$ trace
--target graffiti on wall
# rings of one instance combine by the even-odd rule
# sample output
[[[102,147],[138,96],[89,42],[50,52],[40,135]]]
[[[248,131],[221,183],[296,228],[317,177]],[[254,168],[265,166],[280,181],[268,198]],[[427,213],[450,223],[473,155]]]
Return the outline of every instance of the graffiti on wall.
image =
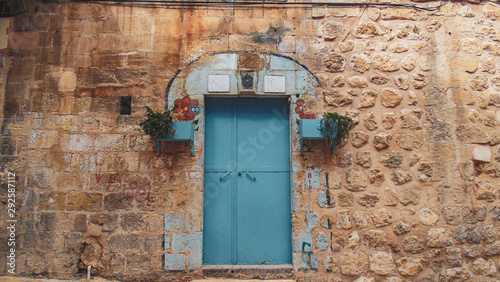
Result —
[[[112,192],[119,193],[121,197],[130,200],[134,200],[140,204],[144,203],[148,206],[151,206],[151,186],[149,182],[141,185],[138,181],[132,180],[125,180],[124,177],[120,177],[118,173],[114,173],[110,174],[106,173],[101,173],[100,168],[101,163],[96,162],[97,172],[95,173],[95,177],[97,185],[103,185],[106,192]]]

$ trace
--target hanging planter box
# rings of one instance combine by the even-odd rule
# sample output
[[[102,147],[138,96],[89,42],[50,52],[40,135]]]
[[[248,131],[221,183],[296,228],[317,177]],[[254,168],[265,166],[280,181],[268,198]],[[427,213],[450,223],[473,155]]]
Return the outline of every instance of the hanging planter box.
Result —
[[[299,125],[300,145],[300,153],[303,154],[303,140],[326,140],[328,135],[324,132],[324,128],[325,120],[321,119],[302,119],[298,121]],[[337,134],[337,128],[335,125],[333,134],[329,137],[334,138]],[[335,142],[332,142],[332,155],[335,151]]]
[[[157,144],[157,155],[159,156],[161,153],[161,142],[182,141],[189,141],[191,146],[191,153],[194,157],[194,124],[189,121],[185,122],[172,122],[171,126],[174,132],[173,134],[168,134],[164,136],[156,138]]]

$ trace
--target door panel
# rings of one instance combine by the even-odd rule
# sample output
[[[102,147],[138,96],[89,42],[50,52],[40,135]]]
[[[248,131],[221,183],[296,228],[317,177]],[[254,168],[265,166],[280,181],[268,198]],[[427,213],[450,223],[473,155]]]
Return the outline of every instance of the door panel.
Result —
[[[204,250],[203,255],[203,264],[256,264],[264,262],[268,264],[284,264],[291,263],[291,231],[289,133],[288,106],[286,99],[234,99],[221,98],[217,99],[206,99],[205,134]]]
[[[237,234],[236,232],[238,261],[241,264],[258,264],[264,262],[271,264],[284,264],[291,263],[291,236],[290,232],[291,228],[290,209],[290,193],[288,189],[282,189],[285,186],[289,187],[289,173],[284,172],[278,173],[254,173],[250,174],[255,180],[246,175],[242,175],[238,180],[237,203]]]
[[[288,115],[283,113],[287,108],[287,104],[285,100],[269,99],[242,99],[237,106],[237,118],[236,122],[238,147],[237,154],[238,168],[244,170],[250,169],[254,170],[258,169],[271,170],[278,168],[281,170],[289,171],[289,134]]]
[[[232,200],[232,186],[231,175],[226,176],[221,182],[220,178],[224,174],[215,172],[206,172],[204,179],[204,216],[205,220],[204,231],[204,239],[210,240],[204,245],[203,256],[203,261],[207,264],[213,264],[222,265],[233,264],[232,258],[233,254],[232,231],[232,208],[231,204]]]

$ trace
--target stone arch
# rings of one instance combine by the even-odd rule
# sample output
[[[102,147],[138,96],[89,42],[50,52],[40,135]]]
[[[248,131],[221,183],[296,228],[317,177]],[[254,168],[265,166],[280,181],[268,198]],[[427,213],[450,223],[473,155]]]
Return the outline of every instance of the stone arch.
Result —
[[[303,95],[314,94],[317,87],[322,85],[317,76],[304,65],[292,58],[284,55],[272,53],[232,52],[214,53],[204,55],[187,64],[185,68],[178,70],[167,86],[165,99],[168,107],[176,104],[200,106],[205,95],[236,96],[243,95],[260,96],[287,95],[296,100]],[[196,118],[186,112],[188,121]],[[251,87],[248,81],[252,81]],[[179,101],[184,98],[183,102]]]

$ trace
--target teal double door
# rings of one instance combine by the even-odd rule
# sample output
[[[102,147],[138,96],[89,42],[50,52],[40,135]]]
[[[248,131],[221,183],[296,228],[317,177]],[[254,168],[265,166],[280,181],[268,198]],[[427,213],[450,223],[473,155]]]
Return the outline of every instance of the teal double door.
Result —
[[[203,263],[207,265],[247,265],[270,264],[291,264],[292,258],[290,171],[290,151],[288,105],[287,100],[279,98],[207,98],[205,102],[205,153],[204,198]]]

